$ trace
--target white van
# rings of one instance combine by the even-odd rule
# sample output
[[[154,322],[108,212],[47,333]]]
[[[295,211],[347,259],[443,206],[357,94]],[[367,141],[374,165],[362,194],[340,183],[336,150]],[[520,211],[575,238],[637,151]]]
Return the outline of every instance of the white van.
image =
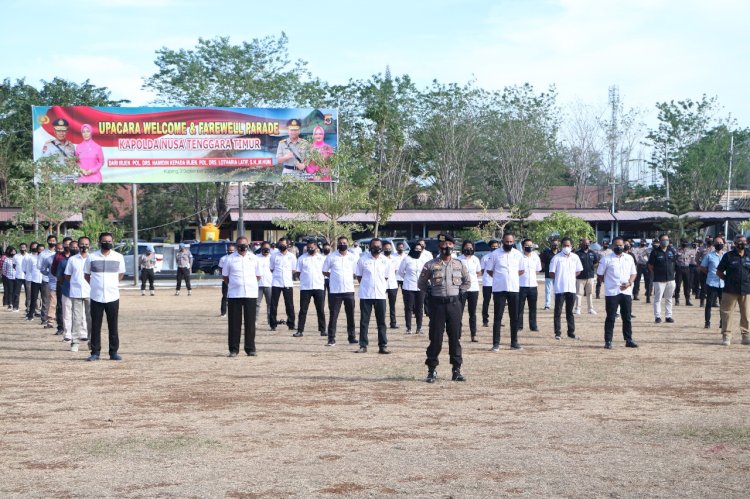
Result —
[[[175,271],[174,256],[175,250],[174,245],[165,243],[160,243],[138,242],[138,256],[145,254],[147,246],[152,246],[154,249],[156,260],[155,272],[170,271]],[[114,249],[124,255],[126,274],[130,276],[134,275],[134,262],[132,241],[126,241],[118,244]]]

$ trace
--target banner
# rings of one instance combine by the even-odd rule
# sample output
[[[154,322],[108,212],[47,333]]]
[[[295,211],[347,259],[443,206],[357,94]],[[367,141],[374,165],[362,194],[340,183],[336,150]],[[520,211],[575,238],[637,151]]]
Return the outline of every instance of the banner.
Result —
[[[337,109],[195,108],[50,106],[33,106],[33,156],[35,160],[45,157],[54,157],[63,162],[75,160],[77,171],[59,180],[82,183],[169,183],[253,181],[278,182],[286,175],[317,182],[334,182],[327,166],[337,144]]]

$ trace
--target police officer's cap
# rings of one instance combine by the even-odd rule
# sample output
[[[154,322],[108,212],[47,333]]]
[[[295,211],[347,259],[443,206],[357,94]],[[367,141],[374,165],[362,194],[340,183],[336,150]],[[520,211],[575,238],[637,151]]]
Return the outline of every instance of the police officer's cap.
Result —
[[[57,118],[53,123],[53,125],[54,129],[59,130],[66,130],[70,127],[68,121],[62,118]]]
[[[454,239],[451,235],[444,233],[440,233],[437,238],[439,242],[443,242],[446,241],[448,242],[455,243]]]
[[[299,130],[301,126],[300,120],[296,119],[291,119],[287,121],[287,129],[292,130]]]

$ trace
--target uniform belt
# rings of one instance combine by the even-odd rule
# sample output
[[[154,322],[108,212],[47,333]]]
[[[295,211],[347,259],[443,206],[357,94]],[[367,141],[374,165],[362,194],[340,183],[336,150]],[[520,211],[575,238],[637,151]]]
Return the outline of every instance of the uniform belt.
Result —
[[[297,168],[294,166],[283,165],[283,169],[288,170],[294,170]]]
[[[430,302],[435,303],[442,304],[446,304],[459,302],[459,296],[457,295],[455,296],[444,297],[442,296],[430,296],[429,298]]]

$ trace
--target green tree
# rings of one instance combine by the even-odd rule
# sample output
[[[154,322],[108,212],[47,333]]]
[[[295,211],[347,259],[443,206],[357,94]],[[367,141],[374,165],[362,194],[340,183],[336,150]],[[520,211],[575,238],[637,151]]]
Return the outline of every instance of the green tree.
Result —
[[[594,231],[590,224],[582,218],[574,216],[562,211],[557,211],[552,213],[540,221],[529,223],[528,237],[532,239],[541,249],[549,247],[550,240],[553,236],[564,237],[571,237],[575,246],[580,238],[595,239]]]

